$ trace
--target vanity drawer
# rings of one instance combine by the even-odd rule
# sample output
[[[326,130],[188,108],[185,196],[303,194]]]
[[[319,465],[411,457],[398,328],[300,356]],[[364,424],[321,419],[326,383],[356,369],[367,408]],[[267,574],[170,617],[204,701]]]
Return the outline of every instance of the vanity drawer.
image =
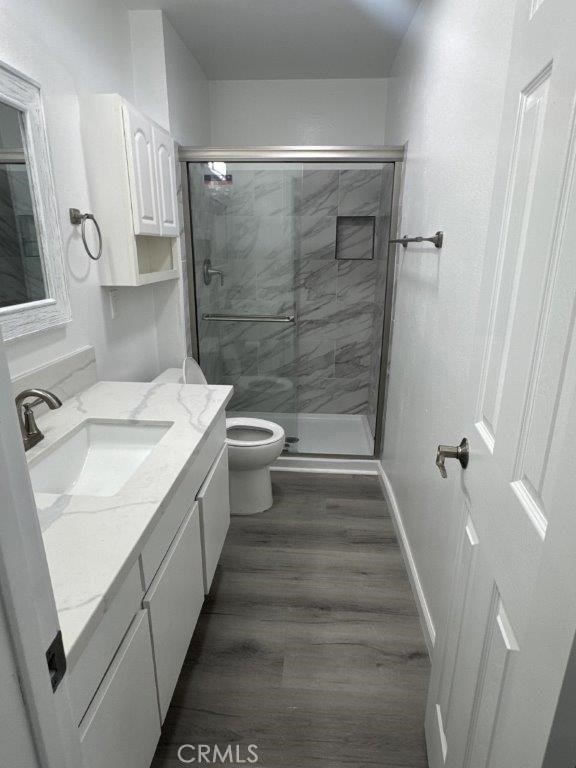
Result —
[[[75,722],[79,723],[87,709],[132,620],[141,608],[142,590],[139,566],[136,561],[118,592],[113,596],[107,609],[84,651],[69,673],[69,688],[72,708]]]
[[[226,435],[225,414],[222,412],[211,429],[197,456],[192,462],[187,472],[174,492],[149,539],[144,546],[141,554],[142,568],[145,589],[149,588],[160,565],[186,514],[189,510],[209,470],[225,443]]]
[[[141,610],[133,622],[80,726],[80,737],[82,750],[87,768],[144,768],[150,765],[160,736],[160,727],[150,632],[147,611]]]
[[[200,528],[198,505],[194,505],[175,538],[142,603],[149,611],[153,642],[161,719],[165,718],[204,599],[204,590]]]
[[[203,552],[204,580],[204,587],[206,594],[208,594],[220,556],[230,523],[229,480],[227,446],[225,445],[210,470],[198,494]]]

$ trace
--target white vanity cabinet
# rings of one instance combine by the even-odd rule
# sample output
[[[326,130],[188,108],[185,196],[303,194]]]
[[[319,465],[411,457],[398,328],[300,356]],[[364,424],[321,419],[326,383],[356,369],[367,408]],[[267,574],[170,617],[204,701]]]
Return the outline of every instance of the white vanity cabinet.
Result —
[[[198,506],[196,503],[185,519],[161,566],[144,598],[143,605],[148,609],[153,640],[161,720],[164,721],[204,599],[202,557]]]
[[[83,143],[93,210],[102,232],[103,243],[102,256],[98,263],[101,284],[107,286],[137,286],[179,277],[179,258],[177,238],[180,230],[176,183],[175,144],[169,134],[116,94],[97,94],[81,97],[81,122]]]
[[[70,667],[70,684],[72,706],[78,722],[86,768],[149,768],[164,720],[208,589],[213,578],[229,525],[230,517],[225,415],[222,409],[206,433],[199,450],[168,494],[153,528],[140,546],[138,559],[132,563],[80,656]]]
[[[80,737],[83,755],[87,766],[91,768],[148,768],[152,760],[160,733],[152,648],[147,611],[141,610],[135,618],[80,725]]]
[[[227,447],[224,446],[209,472],[198,494],[202,535],[204,578],[204,588],[207,595],[209,591],[230,523],[229,481],[228,470]]]

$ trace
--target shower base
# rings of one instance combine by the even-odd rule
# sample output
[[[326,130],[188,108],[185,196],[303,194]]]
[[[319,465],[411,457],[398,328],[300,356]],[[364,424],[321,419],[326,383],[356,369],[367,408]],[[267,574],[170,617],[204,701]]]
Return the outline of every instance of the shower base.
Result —
[[[308,454],[372,456],[374,451],[374,440],[367,417],[363,415],[345,414],[278,413],[234,411],[227,414],[231,416],[242,416],[266,419],[281,425],[285,431],[287,440],[285,454],[289,455]]]

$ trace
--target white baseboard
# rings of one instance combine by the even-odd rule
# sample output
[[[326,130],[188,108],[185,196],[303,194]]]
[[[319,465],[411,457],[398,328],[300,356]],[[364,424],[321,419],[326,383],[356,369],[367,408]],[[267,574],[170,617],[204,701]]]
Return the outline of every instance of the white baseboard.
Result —
[[[348,474],[377,475],[379,471],[380,464],[377,460],[371,459],[346,459],[319,457],[286,456],[282,455],[271,466],[271,470],[302,472],[325,473]]]
[[[432,618],[421,583],[414,558],[403,522],[400,510],[390,482],[380,462],[376,462],[378,466],[378,475],[385,496],[391,510],[399,542],[418,609],[422,628],[429,654],[431,656],[435,644],[436,632]]]

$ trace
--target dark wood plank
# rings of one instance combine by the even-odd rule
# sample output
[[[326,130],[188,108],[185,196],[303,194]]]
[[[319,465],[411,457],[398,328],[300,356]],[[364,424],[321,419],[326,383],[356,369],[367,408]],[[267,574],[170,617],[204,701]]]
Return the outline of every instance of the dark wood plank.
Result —
[[[258,744],[259,768],[414,768],[426,768],[423,722],[429,664],[415,605],[392,524],[376,477],[304,474],[274,473],[275,507],[260,516],[234,517],[210,595],[206,599],[163,729],[152,768],[174,768],[182,765],[176,753],[181,744],[239,745]],[[232,765],[227,761],[211,765]]]

